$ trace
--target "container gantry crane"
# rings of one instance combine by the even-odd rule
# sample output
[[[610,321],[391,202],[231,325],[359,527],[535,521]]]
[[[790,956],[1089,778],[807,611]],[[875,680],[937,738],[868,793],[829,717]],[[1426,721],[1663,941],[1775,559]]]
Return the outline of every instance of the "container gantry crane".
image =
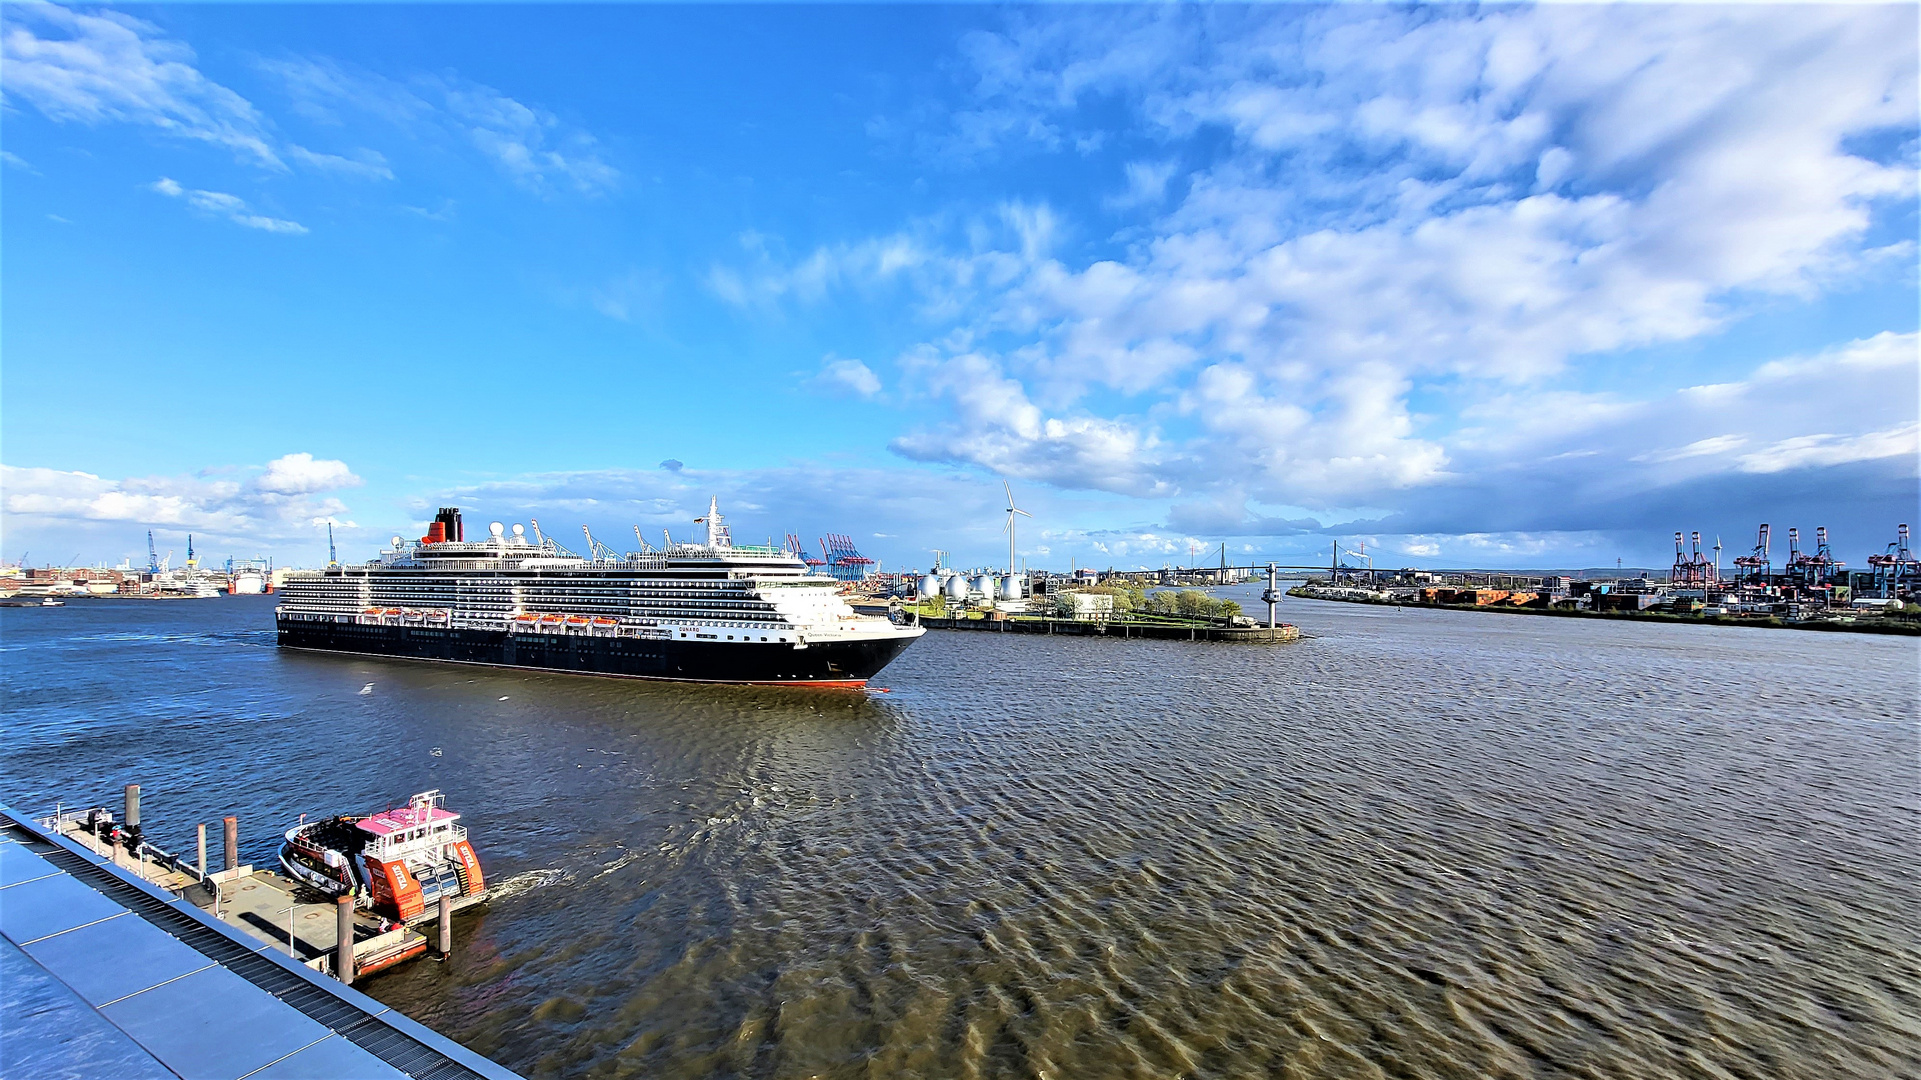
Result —
[[[1736,557],[1733,561],[1736,567],[1746,572],[1748,579],[1759,584],[1765,584],[1771,575],[1770,536],[1770,525],[1764,522],[1760,526],[1756,546],[1750,554]]]
[[[1879,597],[1886,599],[1896,598],[1905,584],[1911,587],[1921,582],[1921,562],[1917,562],[1911,551],[1909,526],[1904,523],[1898,526],[1897,539],[1889,544],[1884,553],[1869,556],[1868,562],[1874,573],[1874,587]]]

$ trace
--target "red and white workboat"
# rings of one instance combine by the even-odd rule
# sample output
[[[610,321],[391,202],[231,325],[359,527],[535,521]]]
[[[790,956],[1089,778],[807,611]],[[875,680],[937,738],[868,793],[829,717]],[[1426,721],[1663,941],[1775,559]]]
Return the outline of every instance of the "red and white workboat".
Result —
[[[287,831],[279,856],[283,868],[295,879],[332,896],[352,894],[368,909],[403,922],[419,916],[446,894],[462,906],[482,897],[486,891],[481,867],[457,813],[446,810],[440,790],[413,795],[407,806],[365,816],[344,815],[303,824]]]

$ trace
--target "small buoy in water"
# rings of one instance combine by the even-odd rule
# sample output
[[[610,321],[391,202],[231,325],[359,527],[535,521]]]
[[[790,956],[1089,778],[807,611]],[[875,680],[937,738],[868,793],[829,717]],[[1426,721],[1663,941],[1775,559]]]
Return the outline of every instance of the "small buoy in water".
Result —
[[[374,687],[374,683],[367,683],[358,692],[359,695],[370,695],[372,692]]]
[[[504,701],[509,700],[509,696],[502,696],[497,700]]]
[[[431,756],[436,757],[441,757],[443,754],[442,748],[438,747],[434,747],[431,751]]]

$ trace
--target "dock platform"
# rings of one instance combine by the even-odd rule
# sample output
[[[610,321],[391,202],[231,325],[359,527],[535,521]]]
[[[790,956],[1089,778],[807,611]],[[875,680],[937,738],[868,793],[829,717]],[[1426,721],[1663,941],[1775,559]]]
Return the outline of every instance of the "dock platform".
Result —
[[[519,1080],[517,1075],[292,958],[259,935],[228,924],[97,851],[0,805],[0,1014],[6,1017],[4,1069],[7,1076],[109,1076],[131,1080],[186,1078],[270,1080],[328,1077],[436,1080]]]
[[[106,862],[119,858],[119,869],[164,890],[178,894],[215,918],[322,974],[333,975],[339,937],[336,902],[277,872],[260,871],[249,865],[210,874],[203,882],[194,868],[181,865],[178,860],[140,858],[99,839],[85,827],[85,812],[69,811],[39,823]],[[363,909],[353,913],[355,977],[369,975],[429,951],[430,939],[414,927],[433,924],[439,913],[432,907],[404,923],[387,923]],[[454,899],[450,905],[455,912],[485,901],[487,893]]]

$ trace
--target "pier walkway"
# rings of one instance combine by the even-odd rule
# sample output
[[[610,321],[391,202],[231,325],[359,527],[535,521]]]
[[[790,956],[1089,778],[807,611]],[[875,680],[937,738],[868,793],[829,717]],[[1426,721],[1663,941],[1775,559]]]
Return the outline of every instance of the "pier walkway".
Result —
[[[0,1045],[0,1076],[289,1080],[413,1078],[420,1080],[519,1080],[517,1075],[284,955],[284,951],[217,921],[185,899],[155,887],[100,855],[0,805],[0,1013],[5,1029]]]

